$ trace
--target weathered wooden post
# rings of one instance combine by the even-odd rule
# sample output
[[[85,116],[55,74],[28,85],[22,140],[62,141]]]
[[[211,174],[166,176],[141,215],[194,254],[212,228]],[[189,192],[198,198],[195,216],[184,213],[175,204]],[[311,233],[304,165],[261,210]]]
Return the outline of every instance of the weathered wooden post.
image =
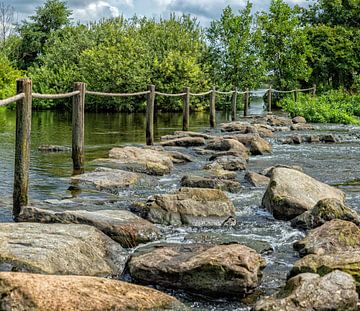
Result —
[[[294,99],[296,103],[298,100],[298,91],[296,88],[294,91]]]
[[[270,84],[268,92],[268,112],[271,112],[272,106],[272,87]]]
[[[190,89],[189,87],[185,87],[184,89],[184,93],[187,93],[184,95],[183,114],[183,131],[188,131],[189,129],[189,113],[190,107],[189,109],[190,101]]]
[[[244,117],[248,116],[249,99],[249,88],[247,88],[245,89],[244,100]]]
[[[15,154],[14,183],[13,196],[13,217],[16,219],[20,212],[22,207],[28,205],[29,179],[30,147],[32,104],[32,81],[27,78],[23,79],[19,79],[16,81],[17,87],[17,93],[24,93],[25,95],[23,99],[17,101],[16,108],[16,131]]]
[[[85,102],[86,84],[82,82],[76,82],[73,87],[74,91],[79,91],[79,94],[73,96],[72,111],[72,150],[73,170],[73,174],[80,174],[84,172],[84,120]]]
[[[149,145],[153,145],[154,141],[154,114],[155,94],[155,85],[149,85],[148,88],[149,94],[148,92],[147,99],[146,120],[146,144]]]
[[[236,121],[237,117],[236,118],[237,114],[237,94],[238,90],[235,86],[232,94],[232,100],[231,98],[232,104],[232,121]]]
[[[315,96],[316,94],[316,84],[313,84],[313,88],[312,95]]]
[[[216,111],[215,105],[216,95],[216,91],[214,86],[210,95],[210,126],[211,128],[215,128],[216,124],[216,115],[215,117]]]

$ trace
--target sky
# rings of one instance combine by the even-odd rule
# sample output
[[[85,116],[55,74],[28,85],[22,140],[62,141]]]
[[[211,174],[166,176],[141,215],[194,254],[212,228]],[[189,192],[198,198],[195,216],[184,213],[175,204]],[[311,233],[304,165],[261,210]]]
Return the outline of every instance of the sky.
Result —
[[[224,1],[216,0],[67,0],[66,3],[73,13],[72,17],[74,21],[88,22],[100,19],[106,17],[113,17],[123,15],[128,18],[135,14],[139,16],[156,17],[162,16],[167,17],[172,12],[180,14],[184,13],[196,16],[203,26],[207,26],[211,20],[219,18],[224,7],[230,5],[235,11],[244,7],[247,0],[228,0]],[[17,13],[19,21],[23,20],[34,13],[36,7],[42,6],[45,0],[0,0],[0,2],[13,6]],[[252,0],[254,11],[267,10],[270,4],[270,0]],[[305,7],[311,0],[284,0],[292,6],[297,4]]]

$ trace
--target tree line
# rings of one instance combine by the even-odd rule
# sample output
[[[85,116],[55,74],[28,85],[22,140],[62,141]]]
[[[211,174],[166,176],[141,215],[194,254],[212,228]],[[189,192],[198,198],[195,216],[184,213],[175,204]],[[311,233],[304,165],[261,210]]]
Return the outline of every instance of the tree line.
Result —
[[[212,21],[207,28],[202,27],[194,16],[187,15],[156,19],[134,16],[130,18],[119,17],[106,19],[86,24],[71,22],[71,11],[62,0],[48,0],[26,20],[12,26],[13,8],[0,3],[0,98],[14,94],[16,77],[27,76],[33,79],[34,91],[41,93],[56,93],[70,91],[74,81],[85,81],[90,90],[108,92],[134,92],[146,89],[148,84],[154,84],[160,92],[180,93],[186,85],[194,92],[201,92],[214,86],[222,90],[229,90],[234,87],[254,89],[271,84],[274,88],[284,90],[308,87],[316,84],[319,91],[324,92],[333,89],[342,89],[349,93],[356,93],[360,86],[360,2],[348,0],[319,0],[307,7],[291,7],[282,0],[272,0],[268,11],[253,13],[251,2],[235,13],[230,6],[224,8],[220,18]],[[145,107],[145,98],[103,98],[87,96],[87,106],[88,110],[143,111]],[[165,111],[182,110],[182,100],[157,96],[157,109]],[[71,109],[68,101],[40,101],[33,101],[36,109]],[[191,102],[191,110],[202,110],[208,106],[208,101],[200,98],[194,98]],[[217,104],[224,109],[229,102],[225,99]]]

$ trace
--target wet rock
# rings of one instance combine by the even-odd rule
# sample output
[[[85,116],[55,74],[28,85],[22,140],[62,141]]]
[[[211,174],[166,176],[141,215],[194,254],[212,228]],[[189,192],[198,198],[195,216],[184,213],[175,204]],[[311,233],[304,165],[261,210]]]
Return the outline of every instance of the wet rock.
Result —
[[[190,310],[177,300],[170,296],[153,289],[141,286],[115,280],[82,276],[62,276],[31,274],[26,273],[0,272],[0,282],[1,310],[14,310],[23,311],[27,310],[46,311],[52,310],[63,311],[75,310],[82,311],[117,310],[127,311],[138,310],[156,310],[158,311],[165,310],[183,311]]]
[[[354,279],[356,283],[357,291],[360,294],[360,250],[354,251],[348,251],[319,255],[311,254],[304,257],[295,262],[295,263],[289,274],[290,277],[303,273],[315,273],[321,276],[325,275],[333,271],[338,270],[342,271],[351,275]]]
[[[219,179],[232,180],[236,178],[236,172],[232,171],[225,170],[219,166],[214,166],[216,167],[210,167],[207,171],[210,176],[211,177],[213,178],[214,177]]]
[[[234,235],[221,233],[211,232],[202,232],[200,233],[193,233],[187,234],[184,238],[185,241],[191,241],[195,243],[199,243],[202,244],[206,243],[219,245],[238,244],[244,245],[255,250],[261,254],[267,253],[271,253],[273,250],[272,246],[266,241],[249,238],[245,236]]]
[[[166,140],[160,143],[163,146],[172,146],[185,147],[189,147],[205,145],[205,139],[201,137],[180,137],[182,138],[178,138],[170,140]]]
[[[208,150],[203,148],[196,147],[198,148],[193,148],[193,150],[197,153],[195,154],[202,155],[212,155],[216,154],[216,151],[212,150]]]
[[[257,134],[236,134],[238,135],[229,136],[226,138],[233,139],[234,139],[238,141],[247,147],[252,155],[262,155],[266,153],[270,153],[272,152],[272,148],[271,144],[266,141],[266,140],[262,138]]]
[[[139,184],[141,180],[145,180],[143,179],[140,174],[121,170],[106,168],[98,168],[92,172],[74,176],[72,177],[72,181],[88,184],[95,186],[98,190],[112,190],[122,188],[127,188],[134,185]]]
[[[273,127],[270,126],[265,124],[253,124],[254,127],[256,131],[262,138],[267,137],[273,137],[273,133],[274,131]]]
[[[302,140],[301,136],[297,135],[293,135],[295,136],[292,136],[292,140],[294,144],[301,144],[302,142]]]
[[[199,176],[191,175],[185,175],[181,180],[181,186],[183,187],[198,188],[204,188],[219,189],[225,191],[233,192],[237,192],[241,190],[241,185],[239,182],[232,180],[220,179],[203,177]]]
[[[310,231],[306,237],[302,240],[298,241],[294,244],[294,248],[299,251],[301,255],[313,254],[320,255],[332,253],[360,250],[360,228],[351,222],[336,219],[325,223],[325,224]]]
[[[71,151],[71,149],[70,147],[55,145],[42,145],[38,147],[38,150],[42,152],[67,152]]]
[[[320,141],[326,143],[334,143],[338,142],[338,139],[332,134],[323,134],[325,135],[320,135]]]
[[[293,219],[291,222],[291,226],[303,229],[310,229],[318,227],[331,220],[335,219],[339,219],[352,222],[359,226],[360,226],[360,216],[357,212],[346,206],[340,201],[336,199],[331,198],[329,199],[323,199],[318,202],[314,207]]]
[[[293,131],[300,131],[313,130],[314,128],[314,127],[308,124],[302,123],[297,123],[299,124],[294,124],[290,126],[290,129]]]
[[[356,311],[358,298],[356,291],[355,282],[349,274],[339,271],[334,271],[322,277],[316,274],[308,273],[304,273],[291,278],[283,289],[278,293],[273,296],[262,299],[255,304],[253,311],[273,311],[277,310],[306,311],[310,310],[323,311],[333,310],[344,311]]]
[[[230,156],[219,156],[221,157],[217,157],[215,161],[209,164],[205,165],[204,169],[208,170],[221,169],[230,171],[245,170],[247,166],[247,162],[242,157]]]
[[[293,165],[292,166],[279,164],[278,165],[272,166],[264,169],[260,174],[265,176],[267,177],[271,177],[272,175],[273,169],[278,168],[285,168],[297,170],[300,172],[303,172],[303,170],[301,166]]]
[[[56,212],[48,210],[31,207],[24,207],[17,219],[18,221],[23,222],[57,223],[70,224],[87,224],[95,227],[114,240],[118,242],[124,247],[134,247],[141,243],[147,243],[159,239],[161,235],[160,231],[151,223],[126,210],[111,210],[87,211],[83,211],[79,210],[71,211]]]
[[[306,123],[306,119],[304,117],[300,116],[297,116],[293,118],[292,121],[294,124],[300,124],[298,123],[302,124]]]
[[[192,157],[183,153],[176,151],[167,151],[167,153],[172,159],[173,163],[182,163],[193,162],[193,161]]]
[[[234,155],[238,155],[245,159],[246,161],[249,157],[249,150],[243,144],[238,141],[234,139],[228,139],[218,138],[209,142],[205,149],[217,151],[223,151],[227,152],[231,151]]]
[[[251,127],[250,123],[246,122],[242,122],[236,121],[235,122],[231,122],[222,124],[220,125],[221,131],[226,132],[239,132],[244,134],[249,132],[250,130],[251,132]]]
[[[223,191],[216,189],[186,188],[180,188],[177,192],[170,194],[155,195],[149,198],[142,212],[144,217],[154,223],[158,223],[166,225],[180,225],[203,226],[222,226],[229,218],[233,219],[235,215],[235,209],[232,203],[227,197]]]
[[[251,186],[256,187],[261,187],[266,186],[269,184],[270,180],[270,178],[260,174],[253,172],[247,172],[245,175],[245,180],[250,183]]]
[[[267,123],[271,126],[291,126],[293,123],[291,119],[274,115],[268,115],[267,118]]]
[[[262,206],[271,212],[278,219],[290,220],[310,209],[320,200],[326,198],[335,198],[344,203],[345,194],[340,190],[323,183],[297,170],[279,167],[273,169],[269,185],[262,199]]]
[[[175,130],[174,135],[181,136],[199,137],[201,137],[205,139],[213,139],[214,137],[210,135],[204,133],[188,131],[176,131]]]
[[[128,256],[126,251],[117,243],[97,229],[91,226],[70,224],[49,224],[27,223],[0,223],[0,271],[17,271],[38,273],[45,274],[61,274],[99,276],[117,276],[122,273]]]
[[[128,170],[145,173],[152,175],[164,175],[169,173],[173,166],[172,158],[164,152],[150,149],[145,149],[137,147],[126,147],[122,148],[114,148],[109,151],[110,160],[106,161],[117,165],[121,168],[125,168]]]
[[[160,244],[138,249],[131,258],[128,264],[130,275],[138,281],[149,284],[157,284],[166,287],[181,289],[208,295],[222,296],[227,295],[235,295],[240,297],[250,293],[259,285],[262,275],[261,271],[265,266],[265,261],[254,250],[242,245],[235,244],[227,245],[191,244]]]

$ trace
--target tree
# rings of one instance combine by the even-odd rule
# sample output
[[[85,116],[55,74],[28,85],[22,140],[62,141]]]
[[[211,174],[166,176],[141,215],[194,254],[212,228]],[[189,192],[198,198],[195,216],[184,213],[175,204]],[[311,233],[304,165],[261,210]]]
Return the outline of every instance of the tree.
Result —
[[[45,44],[51,33],[69,24],[71,12],[67,7],[65,3],[59,0],[47,0],[43,6],[36,9],[36,14],[30,17],[30,21],[24,21],[17,29],[22,40],[19,47],[18,64],[21,69],[26,69],[36,62],[38,56],[42,54]]]
[[[262,12],[258,17],[258,23],[262,30],[262,37],[264,44],[263,55],[267,62],[267,68],[272,82],[276,88],[285,89],[292,89],[309,80],[311,70],[307,61],[311,54],[311,50],[307,35],[303,28],[300,27],[300,20],[298,16],[299,10],[297,7],[293,9],[282,0],[272,0],[269,12]]]
[[[246,7],[239,11],[239,15],[235,15],[230,6],[226,7],[223,11],[221,18],[218,20],[212,21],[207,33],[210,46],[210,61],[212,65],[212,73],[213,81],[219,86],[223,88],[229,88],[233,86],[255,88],[261,84],[265,73],[265,65],[259,52],[261,48],[260,34],[258,29],[254,28],[251,10],[252,6],[248,1]]]
[[[15,17],[15,11],[13,7],[2,2],[0,2],[0,39],[2,47],[5,45],[5,42],[8,37],[13,34]]]
[[[16,94],[16,79],[21,77],[24,73],[14,68],[13,67],[7,57],[1,53],[0,54],[0,64],[1,62],[0,71],[0,99],[2,99]]]

